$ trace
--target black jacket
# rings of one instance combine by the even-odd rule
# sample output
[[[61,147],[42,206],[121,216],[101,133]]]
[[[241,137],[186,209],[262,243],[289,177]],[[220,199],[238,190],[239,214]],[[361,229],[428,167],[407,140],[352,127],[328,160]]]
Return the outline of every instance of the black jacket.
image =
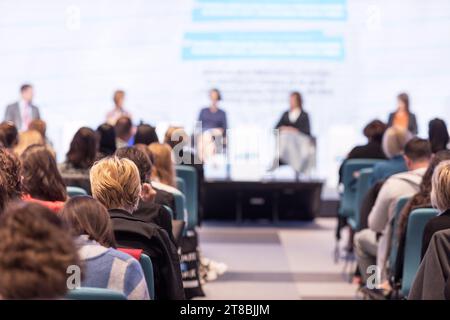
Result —
[[[155,188],[156,193],[155,202],[156,203],[160,205],[164,205],[170,207],[174,213],[175,212],[176,212],[174,195],[166,191],[158,189]]]
[[[429,220],[424,229],[422,241],[422,257],[424,256],[431,240],[433,234],[441,230],[448,229],[450,229],[450,210],[447,210],[447,211],[438,216],[434,217],[433,218]]]
[[[283,113],[283,114],[276,126],[276,130],[283,126],[289,126],[293,127],[297,129],[301,132],[307,135],[311,136],[310,122],[309,119],[308,113],[302,111],[300,115],[294,123],[290,122],[289,117],[289,112],[287,111]]]
[[[416,135],[418,132],[418,127],[416,117],[414,113],[409,113],[409,119],[408,126],[408,130],[412,133]],[[394,112],[389,115],[388,126],[389,127],[391,127],[393,124],[394,119],[395,115],[395,112]]]
[[[119,246],[128,248],[143,249],[144,253],[150,256],[153,265],[155,285],[155,294],[157,300],[178,300],[185,299],[180,267],[180,260],[176,248],[170,239],[166,231],[152,223],[143,221],[120,209],[113,209],[109,211],[113,224],[113,227],[116,240]]]
[[[170,239],[175,243],[172,230],[172,218],[170,214],[162,205],[155,203],[145,203],[140,200],[137,210],[133,212],[133,216],[137,218],[146,222],[150,222],[156,224],[168,233]]]

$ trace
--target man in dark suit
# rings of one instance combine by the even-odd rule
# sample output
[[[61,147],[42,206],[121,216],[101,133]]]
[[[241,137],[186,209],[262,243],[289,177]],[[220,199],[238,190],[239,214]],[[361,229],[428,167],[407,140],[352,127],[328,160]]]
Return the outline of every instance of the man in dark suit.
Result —
[[[36,119],[40,119],[40,115],[38,107],[37,107],[32,104],[33,94],[33,87],[29,84],[25,84],[20,87],[21,100],[13,104],[7,106],[5,114],[4,120],[13,122],[19,131],[23,131],[27,130],[29,125],[31,121]]]

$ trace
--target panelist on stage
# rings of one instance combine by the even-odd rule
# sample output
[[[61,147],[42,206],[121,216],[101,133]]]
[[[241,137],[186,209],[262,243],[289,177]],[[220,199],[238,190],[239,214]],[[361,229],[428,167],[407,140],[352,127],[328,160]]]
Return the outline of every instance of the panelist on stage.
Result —
[[[124,117],[132,118],[130,113],[124,109],[125,92],[122,90],[116,90],[113,95],[114,109],[109,112],[108,113],[106,117],[106,123],[111,124],[109,125],[115,126],[116,123],[119,118]]]
[[[409,131],[415,135],[418,133],[418,129],[417,122],[415,114],[411,112],[410,107],[410,103],[408,94],[402,93],[397,96],[398,107],[397,105],[397,110],[389,115],[388,126],[390,127],[395,126]]]
[[[21,97],[19,101],[13,104],[7,106],[5,114],[4,120],[13,122],[19,131],[23,131],[27,130],[29,125],[33,120],[40,119],[40,115],[38,107],[37,107],[32,104],[33,94],[33,87],[29,84],[23,84],[20,89],[20,93]]]
[[[315,151],[315,146],[311,134],[310,122],[308,114],[303,109],[303,102],[301,94],[298,92],[292,92],[290,96],[290,107],[288,111],[284,112],[281,118],[278,122],[275,128],[279,130],[279,141],[278,150],[280,163],[289,165],[298,173],[306,174],[311,172],[314,165]]]

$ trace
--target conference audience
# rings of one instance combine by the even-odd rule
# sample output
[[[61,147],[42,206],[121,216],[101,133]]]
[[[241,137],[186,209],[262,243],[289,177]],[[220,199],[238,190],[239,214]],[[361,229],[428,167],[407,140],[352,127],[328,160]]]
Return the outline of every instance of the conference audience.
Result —
[[[88,196],[80,196],[69,200],[60,214],[61,218],[71,227],[71,233],[75,238],[75,242],[77,246],[79,257],[84,265],[84,270],[81,287],[103,288],[121,292],[130,300],[149,300],[149,294],[142,269],[138,261],[129,255],[116,250],[116,244],[111,220],[105,207],[96,200]]]
[[[398,234],[398,247],[397,252],[396,265],[390,267],[395,279],[401,279],[403,272],[404,253],[406,238],[407,225],[409,216],[412,211],[419,208],[431,208],[432,206],[431,200],[432,180],[433,173],[434,173],[437,166],[444,161],[450,160],[450,151],[446,150],[437,152],[433,157],[427,170],[424,175],[421,183],[419,187],[419,192],[414,195],[405,205],[400,214],[397,226],[397,230],[393,231]]]
[[[57,215],[48,209],[38,204],[32,203],[17,202],[9,205],[0,218],[0,299],[63,299],[68,289],[68,266],[81,266],[75,245],[66,226]]]
[[[372,185],[380,181],[382,181],[397,173],[407,171],[407,169],[403,155],[405,146],[411,139],[413,137],[411,133],[405,129],[398,127],[389,127],[383,135],[382,144],[382,149],[388,160],[376,164],[373,168],[373,172],[371,180]]]
[[[66,187],[60,174],[57,168],[57,164],[53,155],[44,145],[31,145],[23,152],[20,158],[22,164],[23,188],[23,200],[30,202],[36,202],[47,207],[55,212],[59,212],[62,208],[67,198]]]
[[[98,141],[99,141],[98,145],[97,160],[101,159],[108,156],[113,155],[116,150],[116,135],[114,127],[110,124],[104,123],[97,128],[96,132]]]
[[[9,121],[5,121],[1,123],[0,124],[0,135],[2,138],[1,142],[5,148],[12,149],[17,145],[19,137],[17,128],[16,127],[13,122]]]
[[[342,182],[342,173],[343,167],[346,161],[350,159],[386,159],[385,153],[383,152],[382,143],[383,136],[387,128],[386,124],[379,120],[374,120],[365,126],[363,133],[368,140],[365,145],[360,145],[353,148],[347,156],[347,157],[342,164],[339,170],[339,182]]]
[[[95,133],[92,129],[85,127],[81,127],[75,134],[70,144],[69,150],[67,153],[65,162],[57,166],[66,185],[80,187],[90,193],[89,169],[93,164],[97,156],[97,138]]]
[[[140,124],[136,129],[136,133],[134,137],[134,144],[141,144],[148,145],[152,143],[158,143],[159,141],[155,128],[147,124]]]
[[[433,174],[432,181],[431,201],[433,206],[439,211],[439,215],[429,220],[425,227],[422,242],[422,257],[425,255],[433,234],[441,230],[450,229],[450,160],[447,160],[440,163]]]
[[[436,118],[429,122],[429,127],[428,134],[431,147],[433,153],[436,153],[442,150],[446,150],[449,143],[449,135],[447,127],[445,122],[441,119]]]
[[[43,139],[41,134],[38,131],[34,130],[28,130],[20,133],[19,136],[18,144],[13,149],[16,154],[20,156],[28,147],[35,144],[44,145],[45,143],[44,139]]]
[[[376,265],[380,270],[379,289],[384,289],[387,280],[386,265],[386,260],[390,247],[391,221],[394,216],[397,202],[399,198],[413,195],[419,191],[419,187],[423,177],[429,165],[431,156],[431,149],[428,141],[418,138],[414,138],[406,144],[404,158],[408,171],[393,175],[383,184],[368,219],[368,228],[358,232],[355,235],[354,242],[356,258],[364,285],[368,277],[367,273],[369,266]]]
[[[389,115],[388,126],[391,127],[398,127],[402,129],[410,131],[411,133],[415,135],[418,133],[418,129],[417,122],[415,114],[411,112],[410,107],[410,100],[408,94],[404,93],[400,93],[397,97],[397,110]]]
[[[133,216],[133,212],[138,208],[141,191],[141,181],[138,169],[131,160],[125,158],[109,157],[95,163],[90,172],[91,188],[93,197],[101,202],[108,210],[113,223],[113,228],[118,245],[127,248],[143,249],[144,253],[151,257],[154,269],[155,287],[156,300],[181,299],[185,297],[181,278],[180,261],[176,248],[170,239],[166,231],[152,223],[144,221]]]
[[[19,131],[23,131],[28,130],[29,125],[32,120],[36,119],[40,119],[40,115],[39,110],[32,102],[34,93],[32,85],[28,84],[23,84],[20,89],[20,100],[17,102],[7,106],[5,113],[4,120],[13,122],[16,127]]]
[[[125,92],[122,90],[117,90],[114,92],[113,99],[114,105],[113,109],[109,112],[107,114],[106,119],[106,123],[111,124],[109,125],[115,126],[117,121],[122,117],[126,117],[131,118],[131,114],[127,111],[124,108]]]
[[[114,127],[115,128],[116,138],[116,147],[117,149],[128,146],[129,142],[133,135],[133,127],[132,122],[130,118],[125,116],[121,116],[123,117],[118,118]]]

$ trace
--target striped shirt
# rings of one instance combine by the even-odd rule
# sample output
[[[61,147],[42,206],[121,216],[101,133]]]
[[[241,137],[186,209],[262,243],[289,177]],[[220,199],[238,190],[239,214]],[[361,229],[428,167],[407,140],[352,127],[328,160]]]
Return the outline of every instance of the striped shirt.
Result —
[[[112,248],[107,248],[94,241],[88,239],[88,236],[83,235],[75,239],[79,249],[78,251],[80,259],[84,262],[84,273],[82,279],[82,287],[104,288],[121,292],[130,300],[149,300],[149,294],[143,271],[139,262],[129,255]]]

